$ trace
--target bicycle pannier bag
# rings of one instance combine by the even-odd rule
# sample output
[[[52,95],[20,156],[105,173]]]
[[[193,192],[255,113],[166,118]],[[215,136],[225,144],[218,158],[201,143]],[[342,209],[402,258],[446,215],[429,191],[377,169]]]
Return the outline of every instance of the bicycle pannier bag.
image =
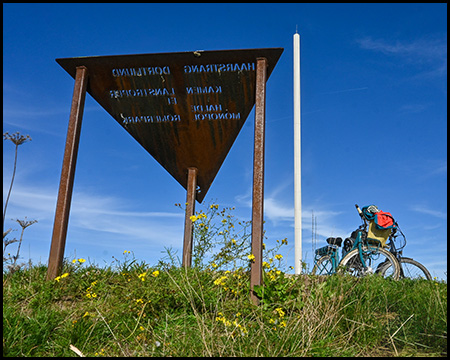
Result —
[[[374,242],[370,240],[375,240],[380,242],[382,247],[385,247],[388,238],[391,233],[391,229],[383,229],[385,230],[378,229],[376,224],[373,220],[369,222],[368,233],[367,238],[368,242]]]
[[[379,241],[382,247],[386,246],[386,242],[393,229],[396,229],[397,225],[392,215],[388,212],[381,211],[375,206],[372,205],[370,206],[363,207],[363,213],[367,220],[369,220],[368,235],[368,241],[373,240]]]

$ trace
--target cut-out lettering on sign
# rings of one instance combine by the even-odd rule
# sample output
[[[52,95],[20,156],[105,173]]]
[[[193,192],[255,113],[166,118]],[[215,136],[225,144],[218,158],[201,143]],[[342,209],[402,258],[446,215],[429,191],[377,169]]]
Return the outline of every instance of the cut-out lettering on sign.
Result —
[[[197,179],[198,189],[196,200],[202,201],[255,103],[256,73],[256,61],[260,56],[268,60],[267,77],[269,77],[283,51],[282,48],[212,51],[85,57],[55,59],[75,79],[76,67],[85,66],[88,70],[89,78],[87,92],[136,140],[186,189],[188,167],[198,168]]]

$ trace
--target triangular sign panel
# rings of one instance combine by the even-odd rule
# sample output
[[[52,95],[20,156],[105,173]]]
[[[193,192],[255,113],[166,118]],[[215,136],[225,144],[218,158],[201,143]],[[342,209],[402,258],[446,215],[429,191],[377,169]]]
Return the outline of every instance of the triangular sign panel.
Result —
[[[74,79],[77,67],[84,66],[88,69],[89,80],[87,90],[92,97],[180,183],[186,190],[188,167],[198,168],[197,179],[198,190],[196,196],[197,201],[202,201],[255,103],[256,73],[256,58],[265,57],[268,63],[267,78],[269,77],[283,51],[282,47],[262,49],[211,51],[84,57],[55,59]]]

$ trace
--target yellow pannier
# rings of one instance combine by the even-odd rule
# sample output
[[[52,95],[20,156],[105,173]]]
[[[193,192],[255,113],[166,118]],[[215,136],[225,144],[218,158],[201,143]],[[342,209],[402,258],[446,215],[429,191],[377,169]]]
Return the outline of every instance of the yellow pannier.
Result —
[[[381,247],[386,247],[387,238],[388,239],[392,229],[384,229],[382,230],[377,228],[376,225],[374,221],[370,221],[369,224],[368,230],[368,234],[367,239],[368,237],[368,242],[371,242],[371,240],[376,240],[380,242],[381,243]]]

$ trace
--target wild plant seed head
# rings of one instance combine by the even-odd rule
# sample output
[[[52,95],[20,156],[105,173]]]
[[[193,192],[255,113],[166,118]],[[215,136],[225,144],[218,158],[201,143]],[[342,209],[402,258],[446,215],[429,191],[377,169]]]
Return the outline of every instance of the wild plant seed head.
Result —
[[[25,136],[20,134],[21,133],[17,132],[11,135],[7,132],[6,132],[2,135],[4,136],[4,140],[10,140],[17,146],[18,146],[24,143],[28,140],[32,141],[31,140],[31,137],[28,135]]]
[[[28,227],[29,226],[30,226],[35,223],[39,221],[35,220],[31,220],[29,221],[25,219],[27,219],[26,216],[24,220],[16,219],[16,222],[18,222],[20,226],[24,229]]]

